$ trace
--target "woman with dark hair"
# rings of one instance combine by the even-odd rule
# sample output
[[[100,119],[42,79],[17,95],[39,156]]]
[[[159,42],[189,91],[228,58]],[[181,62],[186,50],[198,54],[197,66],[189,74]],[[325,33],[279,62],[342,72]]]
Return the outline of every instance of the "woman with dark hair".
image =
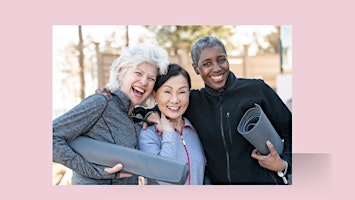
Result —
[[[190,121],[183,116],[189,104],[189,100],[191,85],[190,75],[180,66],[176,64],[170,64],[166,75],[158,76],[153,91],[153,96],[161,115],[160,123],[150,126],[146,129],[141,131],[139,137],[139,148],[143,151],[187,162],[189,167],[189,173],[185,185],[203,185],[205,164],[205,159],[203,149],[198,136]],[[168,184],[163,182],[154,180],[148,180],[148,184]]]

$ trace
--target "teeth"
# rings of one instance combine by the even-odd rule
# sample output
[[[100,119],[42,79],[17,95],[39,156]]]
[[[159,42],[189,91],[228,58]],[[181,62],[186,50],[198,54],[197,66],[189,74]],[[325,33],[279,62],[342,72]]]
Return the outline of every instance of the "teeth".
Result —
[[[223,76],[223,74],[222,74],[218,76],[211,76],[212,79],[215,80],[221,79]]]
[[[168,107],[169,109],[174,110],[178,110],[180,108],[178,107]]]
[[[144,90],[137,87],[134,87],[132,88],[138,92],[143,94],[145,91]]]

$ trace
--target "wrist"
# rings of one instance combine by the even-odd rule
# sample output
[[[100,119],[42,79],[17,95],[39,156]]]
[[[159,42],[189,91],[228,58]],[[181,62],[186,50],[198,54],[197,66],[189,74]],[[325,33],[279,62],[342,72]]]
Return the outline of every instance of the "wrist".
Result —
[[[284,164],[284,166],[283,170],[277,171],[278,176],[281,177],[282,177],[286,176],[288,167],[288,163],[289,162],[282,160]]]

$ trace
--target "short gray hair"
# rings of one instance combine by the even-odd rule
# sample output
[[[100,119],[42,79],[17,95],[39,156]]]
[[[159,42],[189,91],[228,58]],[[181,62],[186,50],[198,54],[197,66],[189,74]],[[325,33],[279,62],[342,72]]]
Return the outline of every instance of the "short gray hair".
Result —
[[[120,77],[130,68],[134,68],[141,64],[145,62],[150,64],[158,68],[158,72],[161,76],[167,73],[167,67],[169,63],[168,55],[166,50],[159,46],[145,43],[141,43],[134,46],[124,49],[121,54],[118,58],[114,60],[111,66],[110,77],[109,81],[107,85],[108,89],[112,92],[119,90],[121,84]]]
[[[191,48],[191,56],[193,64],[194,64],[197,66],[198,66],[198,62],[200,58],[201,53],[204,48],[217,46],[221,47],[226,55],[227,55],[226,49],[225,46],[222,41],[221,42],[218,38],[211,36],[206,36],[199,39],[195,42],[194,43]]]

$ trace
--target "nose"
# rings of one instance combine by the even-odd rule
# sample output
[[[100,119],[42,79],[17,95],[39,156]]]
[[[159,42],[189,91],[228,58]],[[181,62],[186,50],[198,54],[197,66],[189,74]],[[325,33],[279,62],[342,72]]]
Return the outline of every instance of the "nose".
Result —
[[[147,85],[148,83],[148,77],[143,76],[140,81],[142,84],[143,85]]]
[[[177,95],[175,94],[174,93],[171,97],[170,101],[173,103],[178,103],[179,101],[179,99]]]
[[[214,71],[218,71],[222,69],[219,63],[217,62],[213,62],[213,66],[212,70]]]

